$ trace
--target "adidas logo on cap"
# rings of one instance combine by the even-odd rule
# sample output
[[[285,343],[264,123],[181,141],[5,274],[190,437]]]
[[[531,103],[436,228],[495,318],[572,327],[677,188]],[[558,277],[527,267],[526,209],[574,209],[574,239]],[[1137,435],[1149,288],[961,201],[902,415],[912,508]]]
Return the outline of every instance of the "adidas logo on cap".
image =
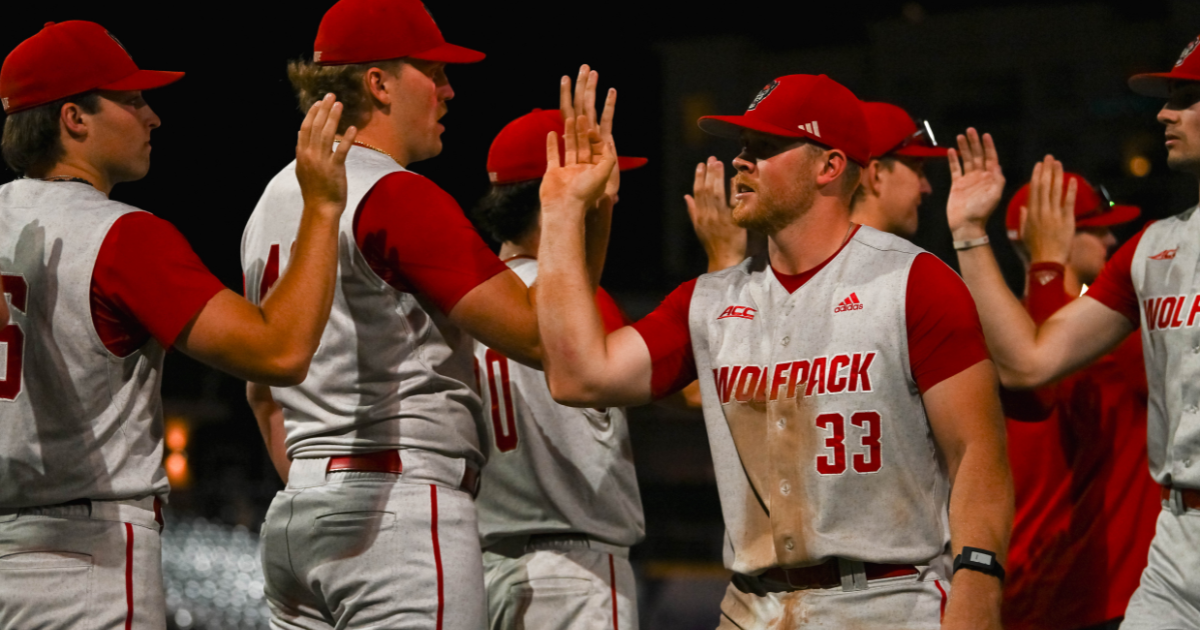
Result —
[[[800,129],[816,136],[819,137],[821,136],[819,128],[818,122],[814,120],[814,121],[799,126]]]
[[[834,313],[857,310],[863,310],[863,305],[857,297],[856,293],[851,293],[849,297],[845,298],[839,305],[834,308]]]
[[[3,109],[7,110],[9,107],[9,99],[6,97],[2,98],[0,98],[0,104],[2,104]]]

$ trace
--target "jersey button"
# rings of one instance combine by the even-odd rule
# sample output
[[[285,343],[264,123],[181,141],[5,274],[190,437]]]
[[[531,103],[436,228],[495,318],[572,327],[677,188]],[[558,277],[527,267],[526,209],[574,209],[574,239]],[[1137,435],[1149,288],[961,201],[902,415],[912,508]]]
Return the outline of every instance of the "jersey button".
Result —
[[[786,336],[782,338],[781,343],[782,346],[788,346],[790,342],[790,336]]]
[[[793,540],[790,538],[786,538],[784,545],[786,550],[790,551],[794,550],[795,545]]]
[[[786,495],[790,494],[790,483],[786,480],[782,480],[780,483],[780,490],[781,494]]]
[[[785,418],[781,418],[776,422],[777,426],[780,430],[784,430],[786,427],[786,420]]]

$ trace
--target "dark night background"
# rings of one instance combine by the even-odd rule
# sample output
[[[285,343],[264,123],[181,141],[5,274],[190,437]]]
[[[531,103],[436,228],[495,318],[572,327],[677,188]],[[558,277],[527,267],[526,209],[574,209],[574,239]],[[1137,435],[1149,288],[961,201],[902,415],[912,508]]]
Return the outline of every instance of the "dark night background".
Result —
[[[448,75],[457,95],[449,104],[442,156],[411,166],[450,192],[468,212],[487,187],[485,163],[489,142],[504,124],[534,107],[556,108],[558,78],[586,62],[600,72],[601,88],[618,87],[617,143],[622,154],[650,157],[650,165],[624,177],[604,283],[635,318],[645,313],[678,283],[704,271],[704,258],[687,221],[683,200],[696,162],[713,153],[728,163],[736,147],[695,132],[694,119],[707,113],[740,113],[762,84],[781,74],[826,72],[865,100],[894,101],[919,118],[929,118],[942,144],[969,125],[995,134],[1010,194],[1025,181],[1035,160],[1050,151],[1097,184],[1105,184],[1117,200],[1142,206],[1144,219],[1173,215],[1196,202],[1196,181],[1167,171],[1160,127],[1153,119],[1162,102],[1131,94],[1124,83],[1138,71],[1166,71],[1200,28],[1200,3],[1181,0],[1127,0],[1103,2],[757,2],[715,5],[615,0],[604,3],[519,2],[465,3],[428,0],[427,5],[449,41],[488,53],[482,64],[449,67]],[[177,225],[212,271],[229,287],[240,291],[239,245],[243,227],[266,182],[291,159],[300,116],[284,71],[287,60],[310,55],[318,22],[332,0],[7,4],[0,25],[0,50],[9,51],[49,20],[87,19],[99,22],[118,37],[142,68],[187,71],[182,82],[146,94],[164,124],[154,135],[153,169],[145,180],[116,187],[113,197],[153,212]],[[187,448],[193,484],[171,494],[175,508],[255,530],[279,481],[267,462],[241,384],[175,353],[167,359],[164,387],[168,415],[185,417],[193,433]],[[648,408],[634,411],[633,438],[647,516],[647,542],[634,550],[647,578],[674,576],[672,561],[718,562],[722,530],[703,426],[695,414]],[[954,264],[943,209],[949,178],[944,164],[927,166],[935,192],[923,205],[917,243]],[[1021,275],[998,227],[991,237],[1013,283]],[[1139,157],[1150,162],[1148,174],[1132,166]],[[1123,240],[1142,222],[1117,230]],[[14,175],[0,169],[0,184]]]

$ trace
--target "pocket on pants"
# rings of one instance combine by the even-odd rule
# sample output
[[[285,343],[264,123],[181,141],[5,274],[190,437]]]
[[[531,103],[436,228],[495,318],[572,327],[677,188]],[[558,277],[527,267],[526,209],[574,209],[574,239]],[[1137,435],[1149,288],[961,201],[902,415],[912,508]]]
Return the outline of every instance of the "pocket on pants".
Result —
[[[394,513],[383,511],[355,511],[326,514],[319,516],[315,519],[314,525],[315,529],[330,530],[359,531],[359,530],[380,531],[391,529],[394,525],[395,517]]]
[[[73,552],[31,551],[10,554],[0,557],[0,628],[68,627],[73,628],[91,627],[89,620],[93,573],[93,560],[91,555]]]
[[[516,628],[576,628],[585,629],[607,625],[611,628],[611,622],[597,626],[611,615],[611,605],[606,607],[602,596],[587,579],[552,578],[527,581],[510,587],[508,604],[510,617],[507,627]]]

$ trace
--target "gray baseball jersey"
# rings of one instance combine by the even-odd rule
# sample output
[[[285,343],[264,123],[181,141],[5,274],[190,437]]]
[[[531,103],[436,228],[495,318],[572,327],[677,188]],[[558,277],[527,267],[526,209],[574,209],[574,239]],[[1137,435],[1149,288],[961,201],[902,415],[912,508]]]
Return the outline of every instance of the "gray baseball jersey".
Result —
[[[761,257],[750,259],[733,268],[698,278],[689,310],[690,331],[727,533],[725,565],[737,573],[756,574],[769,568],[813,565],[831,557],[872,562],[926,564],[945,553],[949,544],[947,474],[938,461],[937,450],[910,365],[905,308],[909,269],[921,249],[902,239],[863,226],[820,272],[790,295]]]
[[[160,382],[164,351],[153,338],[126,358],[114,356],[103,344],[93,326],[90,301],[92,271],[107,231],[119,217],[139,210],[111,200],[88,184],[20,179],[0,187],[0,268],[4,268],[4,290],[10,297],[11,323],[0,332],[0,509],[51,505],[78,499],[127,500],[167,494],[168,484],[162,465]]]
[[[331,315],[305,381],[296,387],[272,388],[272,394],[284,411],[288,457],[326,457],[399,448],[418,448],[481,465],[482,410],[477,394],[471,389],[473,340],[459,330],[444,314],[417,295],[396,290],[372,271],[356,244],[354,229],[355,208],[382,177],[405,169],[384,154],[356,146],[348,152],[346,164],[348,183],[347,207],[340,224],[338,275]],[[242,260],[248,298],[258,303],[265,294],[264,274],[286,268],[304,206],[293,162],[271,180],[248,222],[242,239]]]
[[[1148,455],[1151,473],[1159,484],[1200,490],[1200,336],[1200,275],[1196,272],[1200,257],[1200,220],[1195,207],[1186,212],[1149,225],[1136,248],[1131,267],[1131,278],[1141,306],[1141,328],[1148,385]]]
[[[477,503],[482,541],[484,548],[504,537],[541,533],[570,532],[585,534],[607,543],[625,547],[638,543],[644,535],[644,519],[633,462],[626,415],[622,408],[578,409],[557,404],[551,397],[543,372],[520,364],[477,342],[475,352],[488,437],[488,462]],[[517,257],[506,264],[529,286],[537,279],[537,260]]]

